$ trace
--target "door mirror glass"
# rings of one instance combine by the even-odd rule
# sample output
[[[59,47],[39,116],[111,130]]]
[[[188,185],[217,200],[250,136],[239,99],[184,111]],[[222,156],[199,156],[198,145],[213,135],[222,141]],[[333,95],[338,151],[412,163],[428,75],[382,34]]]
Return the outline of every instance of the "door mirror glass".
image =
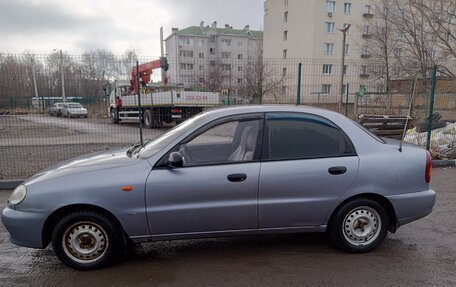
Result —
[[[173,152],[169,155],[168,159],[168,163],[167,161],[169,167],[175,168],[182,167],[184,162],[184,160],[182,154],[179,152]]]

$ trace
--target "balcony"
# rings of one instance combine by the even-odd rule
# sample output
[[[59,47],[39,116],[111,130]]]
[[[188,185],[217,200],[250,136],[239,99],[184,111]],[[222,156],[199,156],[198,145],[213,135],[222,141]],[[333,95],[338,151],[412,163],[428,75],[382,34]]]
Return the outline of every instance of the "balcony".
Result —
[[[372,34],[368,33],[363,33],[362,36],[362,38],[367,39],[368,39],[372,38]]]
[[[372,57],[373,56],[369,53],[362,53],[361,56],[362,59],[368,59]]]
[[[369,19],[373,18],[374,16],[375,15],[371,12],[365,12],[364,14],[363,12],[363,17]]]
[[[360,74],[360,78],[369,78],[370,74],[367,72],[361,72]]]

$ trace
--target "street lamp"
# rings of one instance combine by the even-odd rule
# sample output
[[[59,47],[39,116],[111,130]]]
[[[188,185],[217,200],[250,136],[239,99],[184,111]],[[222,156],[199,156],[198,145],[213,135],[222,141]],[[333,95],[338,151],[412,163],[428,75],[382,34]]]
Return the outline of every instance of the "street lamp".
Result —
[[[342,58],[341,75],[340,93],[339,108],[339,113],[343,112],[342,111],[342,105],[344,89],[344,69],[345,65],[346,45],[346,35],[351,26],[351,24],[349,24],[343,29],[339,29],[343,34]]]
[[[62,92],[62,100],[64,104],[66,101],[65,91],[64,76],[63,61],[63,57],[62,50],[60,49],[53,49],[54,52],[59,51],[60,61],[61,80]]]

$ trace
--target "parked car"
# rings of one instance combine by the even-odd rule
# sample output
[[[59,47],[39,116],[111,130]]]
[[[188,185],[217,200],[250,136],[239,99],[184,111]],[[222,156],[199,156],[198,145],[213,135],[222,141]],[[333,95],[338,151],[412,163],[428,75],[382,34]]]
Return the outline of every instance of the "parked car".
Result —
[[[50,109],[49,108],[49,112],[50,116],[61,116],[62,114],[62,108],[64,104],[62,103],[54,103]]]
[[[40,172],[15,189],[2,213],[2,221],[11,236],[11,242],[25,247],[44,248],[51,242],[55,253],[62,262],[71,267],[84,270],[99,268],[109,263],[131,243],[166,240],[258,234],[314,232],[327,232],[340,249],[354,253],[371,251],[381,244],[389,231],[394,233],[401,226],[421,218],[432,212],[436,194],[429,186],[432,165],[429,153],[416,145],[404,144],[399,150],[399,141],[379,138],[351,120],[338,113],[316,108],[287,106],[248,106],[212,110],[199,114],[143,146],[138,144],[126,149],[92,154],[67,161]]]
[[[63,117],[83,117],[87,118],[88,114],[88,111],[79,103],[74,102],[70,102],[68,103],[64,103],[61,112]]]

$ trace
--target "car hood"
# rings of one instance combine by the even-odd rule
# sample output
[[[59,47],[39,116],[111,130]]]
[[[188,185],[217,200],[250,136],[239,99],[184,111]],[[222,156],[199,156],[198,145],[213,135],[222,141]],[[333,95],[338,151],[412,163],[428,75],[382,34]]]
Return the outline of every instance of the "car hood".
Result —
[[[58,163],[58,164],[51,166],[46,169],[41,171],[27,180],[24,184],[29,185],[41,181],[59,177],[67,176],[80,173],[92,172],[97,170],[108,169],[137,164],[140,160],[135,158],[131,158],[126,155],[126,149],[122,149],[120,150],[111,150],[93,153],[78,157]]]

